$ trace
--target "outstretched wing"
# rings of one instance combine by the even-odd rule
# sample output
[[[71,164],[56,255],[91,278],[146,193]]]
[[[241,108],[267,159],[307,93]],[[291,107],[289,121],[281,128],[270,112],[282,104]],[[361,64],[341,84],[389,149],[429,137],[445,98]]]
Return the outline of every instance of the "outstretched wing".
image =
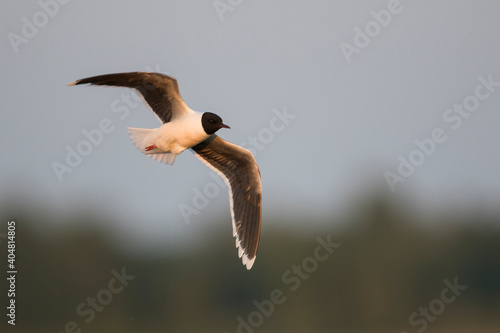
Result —
[[[247,269],[251,268],[255,260],[260,237],[261,221],[261,206],[262,192],[260,174],[257,164],[254,157],[250,151],[225,141],[214,134],[206,140],[199,144],[191,148],[199,159],[221,176],[229,187],[230,206],[231,212],[233,231],[233,235],[236,239],[236,245],[239,255]]]
[[[165,123],[186,113],[192,112],[182,99],[176,79],[172,77],[159,73],[145,72],[129,72],[127,73],[120,73],[95,76],[78,80],[69,84],[67,86],[85,84],[111,86],[126,87],[136,89],[142,96],[147,104],[162,122]]]

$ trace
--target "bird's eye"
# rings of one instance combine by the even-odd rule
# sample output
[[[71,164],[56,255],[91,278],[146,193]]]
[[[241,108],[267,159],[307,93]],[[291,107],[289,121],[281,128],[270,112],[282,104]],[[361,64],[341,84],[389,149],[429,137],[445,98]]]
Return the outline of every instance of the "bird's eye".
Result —
[[[213,124],[215,123],[215,120],[214,119],[210,119],[210,123]]]

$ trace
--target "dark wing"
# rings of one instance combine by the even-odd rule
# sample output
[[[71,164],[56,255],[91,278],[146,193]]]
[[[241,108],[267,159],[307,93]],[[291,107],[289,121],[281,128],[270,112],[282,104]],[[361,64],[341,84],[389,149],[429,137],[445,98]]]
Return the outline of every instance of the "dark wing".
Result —
[[[91,84],[96,85],[126,87],[136,89],[142,96],[153,111],[164,124],[170,120],[190,111],[182,99],[176,79],[166,75],[158,73],[144,72],[131,72],[127,73],[120,73],[95,76],[78,80],[67,85]]]
[[[261,221],[261,204],[262,192],[260,174],[257,164],[254,157],[250,151],[225,141],[214,134],[206,140],[192,148],[199,159],[221,176],[229,187],[230,205],[233,229],[233,235],[236,239],[236,247],[238,247],[239,255],[247,269],[251,268],[255,260],[260,237]]]

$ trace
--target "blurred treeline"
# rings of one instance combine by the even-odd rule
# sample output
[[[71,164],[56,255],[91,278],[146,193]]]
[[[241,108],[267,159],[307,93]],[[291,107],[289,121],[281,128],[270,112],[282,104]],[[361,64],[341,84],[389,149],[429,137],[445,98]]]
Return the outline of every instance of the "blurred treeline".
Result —
[[[422,327],[409,325],[409,316],[442,295],[444,278],[452,282],[455,278],[468,288],[433,321],[428,323],[427,332],[500,332],[500,216],[486,217],[477,212],[459,218],[437,217],[431,223],[419,219],[409,212],[385,199],[373,198],[339,221],[303,221],[304,229],[299,231],[288,228],[286,223],[266,222],[256,263],[251,271],[244,269],[236,255],[229,219],[223,229],[215,228],[198,250],[178,254],[161,252],[152,254],[130,255],[131,251],[122,251],[114,244],[112,235],[92,226],[109,221],[109,216],[95,216],[90,210],[86,216],[79,212],[59,214],[44,210],[33,211],[28,204],[10,205],[5,213],[17,222],[17,262],[19,271],[17,285],[17,332],[64,332],[68,322],[73,321],[78,325],[65,331],[98,332],[237,332],[237,317],[247,318],[256,308],[253,302],[268,300],[273,289],[283,290],[286,302],[275,306],[274,311],[254,332],[415,332]],[[294,265],[300,265],[305,258],[312,256],[317,244],[316,237],[328,237],[341,246],[293,291],[281,278]],[[77,314],[77,306],[107,287],[114,270],[122,270],[136,277],[86,324],[88,317]],[[65,219],[77,220],[71,227],[62,227]],[[0,287],[5,301],[6,280],[2,279]],[[2,263],[7,246],[2,242]],[[4,316],[1,327],[7,326]]]

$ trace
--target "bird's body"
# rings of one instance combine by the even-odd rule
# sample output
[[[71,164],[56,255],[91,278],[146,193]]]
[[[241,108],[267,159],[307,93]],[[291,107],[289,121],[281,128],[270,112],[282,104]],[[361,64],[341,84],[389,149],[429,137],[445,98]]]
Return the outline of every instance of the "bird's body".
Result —
[[[179,154],[185,150],[207,139],[209,135],[204,130],[201,124],[202,113],[194,111],[189,116],[166,123],[157,129],[158,137],[156,144],[157,148],[166,152],[171,152],[175,154]]]
[[[176,154],[180,154],[185,150],[199,143],[208,138],[209,135],[205,132],[201,124],[202,113],[193,111],[191,115],[165,123],[154,131],[151,136],[150,141],[145,143],[147,146],[156,145],[157,152],[170,152]]]
[[[138,149],[151,157],[155,158],[155,154],[172,154],[172,164],[176,156],[186,150],[198,144],[210,136],[205,132],[201,123],[202,113],[192,110],[185,117],[172,120],[155,129],[150,130],[137,128],[129,128],[129,133],[132,140]],[[148,150],[146,149],[149,147],[155,147]]]
[[[166,75],[157,73],[132,72],[95,76],[75,81],[69,85],[87,84],[126,87],[136,89],[163,125],[155,129],[129,128],[129,134],[134,144],[141,152],[154,159],[167,164],[173,164],[177,155],[188,149],[192,149],[200,160],[220,175],[228,185],[233,231],[239,256],[249,270],[255,261],[260,236],[261,220],[261,206],[262,192],[260,178],[260,172],[254,157],[249,150],[224,141],[215,134],[220,128],[228,128],[216,114],[209,112],[199,112],[191,110],[184,102],[180,94],[176,79]]]

